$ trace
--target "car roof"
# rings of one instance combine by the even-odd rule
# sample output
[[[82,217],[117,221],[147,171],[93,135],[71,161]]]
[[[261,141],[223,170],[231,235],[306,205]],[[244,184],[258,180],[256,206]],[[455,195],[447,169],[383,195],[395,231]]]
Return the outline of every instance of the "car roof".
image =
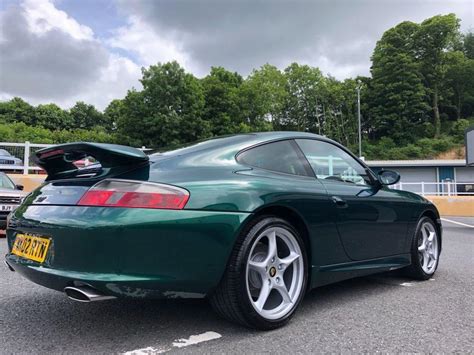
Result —
[[[201,159],[193,159],[193,165],[199,161],[204,165],[211,161],[215,164],[227,164],[230,160],[234,160],[234,156],[239,152],[247,148],[260,144],[277,140],[288,139],[301,139],[308,138],[328,141],[332,141],[325,137],[311,133],[303,132],[281,131],[273,132],[261,132],[238,134],[233,135],[216,137],[182,146],[176,149],[170,149],[164,148],[159,150],[155,153],[150,155],[150,161],[154,163],[159,162],[173,158],[189,156],[199,156]]]
[[[330,139],[316,134],[305,132],[281,131],[274,131],[270,132],[260,132],[237,134],[225,136],[219,136],[196,142],[186,144],[173,149],[166,147],[159,149],[149,156],[153,157],[162,156],[172,156],[181,155],[198,151],[207,150],[218,149],[224,146],[228,148],[234,146],[239,150],[249,147],[253,145],[270,141],[282,139],[309,138],[331,141]]]

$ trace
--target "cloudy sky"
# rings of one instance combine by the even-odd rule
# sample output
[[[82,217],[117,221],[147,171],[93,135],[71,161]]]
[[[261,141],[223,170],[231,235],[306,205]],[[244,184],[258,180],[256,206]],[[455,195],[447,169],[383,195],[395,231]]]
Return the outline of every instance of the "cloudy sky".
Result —
[[[319,67],[323,72],[341,79],[357,75],[369,75],[370,57],[376,42],[385,30],[404,20],[419,22],[434,15],[454,12],[462,21],[462,31],[474,28],[474,0],[238,0],[162,0],[0,0],[0,101],[19,96],[35,104],[54,102],[67,109],[80,99],[103,109],[113,98],[122,98],[131,87],[140,88],[141,67],[175,59],[188,70],[201,77],[207,74],[211,66],[222,66],[245,75],[267,62],[283,68],[293,61]]]

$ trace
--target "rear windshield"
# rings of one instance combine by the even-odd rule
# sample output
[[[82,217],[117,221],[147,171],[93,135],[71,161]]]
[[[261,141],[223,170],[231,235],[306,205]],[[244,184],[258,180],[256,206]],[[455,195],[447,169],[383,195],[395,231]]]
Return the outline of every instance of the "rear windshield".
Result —
[[[162,157],[176,156],[203,150],[208,149],[216,148],[241,142],[248,140],[249,134],[243,134],[241,135],[223,136],[179,145],[169,147],[165,147],[155,150],[149,155],[152,161],[158,160]]]

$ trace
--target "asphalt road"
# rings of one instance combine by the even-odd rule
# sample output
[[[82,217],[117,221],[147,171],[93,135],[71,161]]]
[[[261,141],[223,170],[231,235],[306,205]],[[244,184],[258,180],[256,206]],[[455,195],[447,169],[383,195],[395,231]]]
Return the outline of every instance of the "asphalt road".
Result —
[[[0,268],[0,353],[125,353],[146,354],[163,352],[214,353],[311,352],[315,353],[406,352],[474,353],[474,229],[444,221],[444,244],[439,268],[433,280],[424,282],[414,282],[394,274],[386,274],[352,280],[317,289],[308,294],[295,317],[286,327],[272,332],[251,331],[231,324],[217,317],[205,301],[130,301],[118,300],[88,304],[81,304],[68,300],[63,294],[37,286],[4,268]],[[474,226],[474,218],[448,218],[456,221]],[[0,255],[6,253],[6,242],[3,237],[0,241]]]

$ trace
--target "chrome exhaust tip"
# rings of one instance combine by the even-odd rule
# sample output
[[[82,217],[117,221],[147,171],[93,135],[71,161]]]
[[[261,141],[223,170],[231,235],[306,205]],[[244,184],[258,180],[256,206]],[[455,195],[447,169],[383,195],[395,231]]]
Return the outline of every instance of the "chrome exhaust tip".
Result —
[[[12,268],[12,265],[11,267],[5,259],[4,261],[3,261],[7,268],[12,272],[16,271]]]
[[[69,299],[79,302],[87,303],[97,301],[103,301],[117,298],[116,297],[102,294],[98,291],[91,287],[87,286],[81,286],[75,287],[69,286],[64,288],[64,291]]]

